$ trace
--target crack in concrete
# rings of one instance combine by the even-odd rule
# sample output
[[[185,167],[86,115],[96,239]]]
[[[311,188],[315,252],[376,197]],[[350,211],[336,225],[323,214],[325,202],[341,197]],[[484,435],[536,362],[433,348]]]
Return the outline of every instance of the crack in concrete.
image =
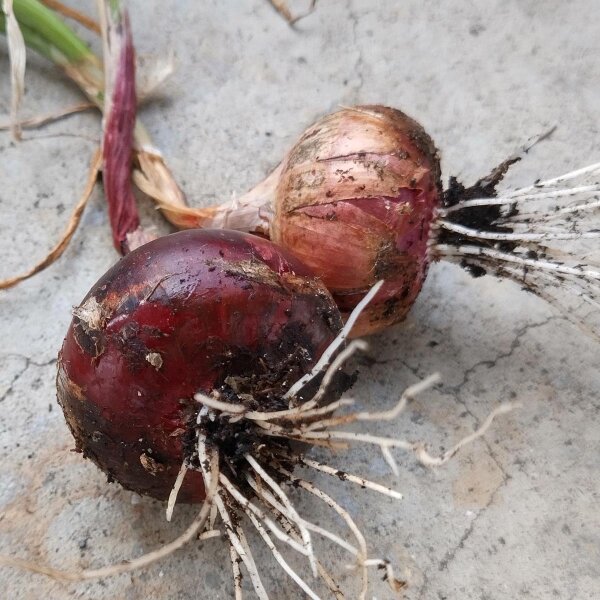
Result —
[[[447,570],[449,566],[456,557],[460,550],[464,549],[466,541],[471,537],[480,518],[484,515],[486,511],[494,502],[500,490],[506,485],[510,478],[508,474],[492,452],[490,446],[486,442],[490,456],[498,466],[503,476],[502,480],[492,493],[488,501],[483,508],[480,509],[461,536],[459,540],[455,546],[447,551],[438,565],[438,571],[442,571]],[[428,597],[429,579],[423,572],[423,584],[419,592],[417,600],[422,600]]]
[[[559,315],[552,315],[542,321],[524,325],[517,330],[508,350],[499,352],[494,358],[481,360],[464,370],[462,381],[454,386],[445,387],[444,391],[453,395],[457,394],[466,383],[470,380],[472,375],[479,367],[484,366],[491,368],[495,367],[499,361],[511,357],[515,350],[520,346],[521,340],[530,330],[542,327],[555,320],[564,321],[566,317]],[[399,363],[409,370],[417,378],[422,379],[428,374],[420,372],[420,368],[411,366],[401,358],[397,357],[380,360],[373,360],[369,362],[372,364],[383,365],[393,363]],[[464,404],[458,397],[459,403]]]
[[[495,358],[491,359],[486,359],[479,361],[470,367],[466,369],[463,375],[463,380],[458,384],[447,389],[452,393],[458,393],[464,385],[470,380],[471,376],[479,367],[484,366],[491,368],[495,367],[499,361],[510,357],[520,345],[522,337],[526,335],[531,329],[542,327],[554,320],[564,320],[564,318],[557,315],[553,315],[540,322],[527,324],[518,329],[508,351],[499,352]]]
[[[38,362],[31,358],[18,353],[9,353],[0,356],[3,359],[14,357],[24,361],[24,365],[13,377],[4,393],[0,397],[0,402],[2,402],[13,392],[15,384],[26,372],[31,366],[34,366],[40,368],[55,364],[57,360],[56,357],[45,362]]]
[[[484,507],[480,509],[476,516],[474,517],[457,544],[444,555],[438,566],[438,570],[442,571],[447,569],[449,565],[455,558],[459,551],[464,548],[465,543],[473,533],[477,522],[490,506],[493,504],[498,493],[506,484],[509,478],[502,468],[503,479],[490,496],[489,500]],[[492,455],[493,460],[498,463],[495,457]]]
[[[2,402],[12,393],[15,384],[18,380],[28,368],[27,362],[24,367],[14,375],[12,379],[9,383],[5,391],[0,397],[0,402]]]
[[[481,421],[468,406],[465,400],[461,398],[461,390],[468,382],[479,367],[486,366],[493,369],[499,361],[510,357],[521,344],[521,340],[530,330],[544,326],[554,320],[565,320],[560,315],[553,315],[539,322],[526,324],[517,330],[508,350],[499,352],[496,358],[481,360],[465,370],[462,381],[458,384],[445,389],[455,398],[455,401],[464,407],[465,411],[477,424]],[[494,502],[499,492],[512,478],[496,455],[490,443],[486,439],[482,438],[487,450],[488,454],[498,468],[502,476],[502,480],[492,493],[487,503],[472,520],[454,547],[447,551],[438,565],[438,571],[447,570],[449,566],[474,532],[477,522],[486,511]],[[377,364],[392,362],[399,362],[418,378],[423,378],[417,367],[412,367],[401,359],[391,359],[377,362]],[[422,600],[428,595],[429,579],[424,575],[424,582],[419,592],[418,600]]]
[[[561,316],[553,315],[540,322],[527,324],[518,329],[508,351],[501,352],[493,359],[479,361],[464,371],[463,379],[459,384],[448,389],[458,403],[462,405],[469,416],[477,423],[479,419],[460,396],[461,389],[470,379],[473,373],[481,366],[495,367],[499,361],[510,357],[520,345],[522,337],[532,329],[542,327],[557,319],[564,320]],[[497,457],[491,445],[486,439],[482,438],[490,457],[495,463],[502,475],[502,480],[492,493],[489,500],[473,519],[463,533],[455,546],[447,551],[438,565],[438,571],[447,570],[449,566],[472,535],[478,521],[490,506],[494,503],[499,492],[511,478],[501,462]],[[428,580],[427,579],[419,592],[419,600],[426,597],[428,590]]]

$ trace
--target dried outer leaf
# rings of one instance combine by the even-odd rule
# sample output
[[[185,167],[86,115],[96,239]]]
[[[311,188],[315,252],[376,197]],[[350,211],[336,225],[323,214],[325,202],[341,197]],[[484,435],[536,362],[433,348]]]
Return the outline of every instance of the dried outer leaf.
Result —
[[[6,34],[10,61],[11,89],[11,125],[12,133],[15,139],[20,139],[21,135],[21,129],[18,122],[18,115],[19,109],[24,92],[24,83],[26,60],[26,50],[23,36],[13,10],[13,0],[3,0],[3,11],[6,16]]]
[[[95,186],[100,168],[102,163],[102,156],[99,148],[95,153],[90,168],[88,177],[83,194],[76,205],[70,218],[67,227],[60,239],[44,259],[23,274],[0,281],[0,289],[8,289],[31,277],[45,269],[56,261],[64,252],[68,246],[79,224],[85,208]]]
[[[31,129],[40,127],[58,121],[71,115],[86,111],[95,108],[95,104],[88,102],[81,102],[59,110],[55,112],[39,115],[22,120],[18,122],[19,127],[26,129]],[[12,123],[0,123],[0,130],[6,130],[12,127]]]
[[[140,224],[136,201],[131,185],[131,177],[134,133],[136,117],[135,58],[131,30],[128,13],[118,1],[102,0],[99,4],[100,8],[104,47],[105,85],[105,111],[103,149],[104,164],[103,179],[113,237],[113,242],[117,250],[123,254],[129,251],[127,236],[137,230]]]
[[[269,236],[269,224],[272,219],[273,196],[281,175],[281,164],[264,180],[242,196],[220,205],[205,207],[188,207],[182,195],[180,202],[174,202],[180,192],[173,180],[161,175],[168,169],[157,151],[138,151],[139,169],[134,170],[133,176],[134,182],[141,191],[153,198],[166,219],[179,229],[206,228],[223,228],[256,233]]]
[[[300,20],[312,13],[315,8],[317,0],[311,0],[308,10],[304,13],[295,17],[294,17],[285,0],[268,0],[275,10],[287,21],[290,26],[292,26]]]

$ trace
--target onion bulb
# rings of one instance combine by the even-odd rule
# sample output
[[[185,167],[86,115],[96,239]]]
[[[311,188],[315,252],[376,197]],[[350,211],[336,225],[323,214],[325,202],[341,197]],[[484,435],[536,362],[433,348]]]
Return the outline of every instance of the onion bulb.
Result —
[[[349,513],[335,499],[297,471],[308,469],[400,500],[399,491],[306,456],[312,445],[341,449],[355,443],[378,447],[395,475],[400,473],[392,450],[411,451],[424,466],[443,465],[465,445],[485,433],[495,416],[511,410],[513,405],[500,405],[476,430],[440,456],[430,456],[424,444],[345,429],[349,424],[397,419],[413,397],[439,381],[435,374],[407,388],[390,410],[345,412],[352,400],[339,397],[352,381],[340,368],[355,351],[367,348],[363,339],[344,344],[361,312],[381,289],[382,283],[377,281],[342,326],[341,316],[329,292],[302,264],[269,241],[246,234],[228,231],[194,230],[163,237],[134,250],[113,267],[92,288],[76,311],[59,356],[57,387],[59,400],[79,451],[94,461],[111,479],[136,492],[167,500],[166,513],[169,521],[177,502],[203,502],[197,516],[179,537],[157,549],[120,564],[69,572],[11,556],[0,555],[0,565],[26,569],[65,581],[78,581],[134,571],[167,556],[190,541],[220,537],[228,540],[236,599],[242,596],[242,567],[259,599],[269,599],[244,529],[251,524],[286,574],[292,578],[304,596],[316,600],[325,596],[367,598],[370,567],[383,570],[385,584],[398,593],[406,584],[396,578],[390,562],[370,556],[366,540]],[[347,596],[317,556],[313,537],[322,536],[348,553],[360,577],[358,592]],[[347,525],[349,540],[326,528],[321,517],[300,516],[288,489],[312,495],[319,506]],[[285,559],[283,549],[306,560],[314,578],[305,580]]]
[[[61,351],[58,373],[58,398],[80,451],[125,488],[161,499],[167,499],[183,460],[185,448],[196,422],[194,393],[218,391],[229,398],[250,393],[264,405],[268,405],[276,391],[294,382],[310,368],[341,329],[340,315],[325,288],[296,260],[263,239],[235,232],[196,230],[166,236],[138,248],[115,265],[92,288],[76,311]],[[197,472],[186,479],[179,498],[183,501],[201,500],[203,492],[202,477]]]
[[[375,301],[364,311],[355,328],[354,336],[383,329],[404,318],[419,293],[428,269],[427,247],[430,225],[441,196],[439,161],[433,142],[418,123],[397,110],[366,107],[361,110],[343,110],[326,117],[307,130],[285,158],[276,192],[274,216],[270,224],[270,238],[289,249],[320,277],[332,294],[343,313],[348,314],[377,280],[385,282]]]

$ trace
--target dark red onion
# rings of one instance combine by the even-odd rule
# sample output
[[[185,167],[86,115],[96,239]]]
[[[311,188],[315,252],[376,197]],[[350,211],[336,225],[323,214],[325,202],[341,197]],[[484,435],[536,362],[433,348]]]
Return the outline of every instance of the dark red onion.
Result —
[[[313,365],[341,328],[341,317],[328,291],[297,260],[270,242],[251,235],[227,231],[195,230],[170,235],[146,244],[119,261],[93,287],[76,310],[60,354],[58,376],[58,398],[76,441],[76,448],[127,489],[166,500],[185,455],[198,408],[193,396],[198,390],[208,394],[215,389],[233,396],[235,386],[249,391],[262,407],[280,407],[282,393]],[[180,492],[179,502],[201,501],[204,489],[201,474],[191,470]]]

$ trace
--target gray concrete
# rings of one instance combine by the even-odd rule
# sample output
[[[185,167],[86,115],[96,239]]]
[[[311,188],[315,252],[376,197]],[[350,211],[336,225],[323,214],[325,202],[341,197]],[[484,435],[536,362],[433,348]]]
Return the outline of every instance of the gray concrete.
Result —
[[[339,104],[374,102],[400,107],[423,122],[442,150],[444,172],[472,180],[498,162],[527,138],[557,123],[559,130],[514,170],[511,181],[524,183],[598,160],[600,49],[597,0],[401,1],[320,2],[317,11],[292,32],[264,0],[132,2],[132,16],[140,54],[175,50],[179,66],[162,99],[144,108],[143,117],[194,204],[243,191],[272,168],[304,127]],[[472,280],[457,268],[436,265],[407,323],[372,340],[373,366],[363,366],[354,395],[370,407],[388,407],[407,384],[438,369],[444,385],[422,396],[397,424],[375,425],[376,432],[429,440],[433,449],[447,447],[474,428],[499,401],[518,397],[524,408],[500,420],[489,435],[440,470],[427,471],[402,456],[402,474],[393,484],[406,495],[400,503],[317,476],[353,513],[368,536],[372,553],[389,557],[409,583],[406,598],[428,600],[590,599],[600,597],[599,347],[542,302],[494,279]],[[178,507],[173,525],[165,523],[162,505],[107,484],[103,475],[69,449],[74,446],[54,398],[55,358],[74,305],[115,258],[101,194],[97,192],[64,259],[44,273],[0,297],[0,550],[62,568],[98,566],[149,551],[183,531],[194,510]],[[44,254],[58,236],[81,189],[90,155],[99,137],[99,118],[91,113],[27,133],[23,142],[15,145],[5,132],[0,135],[1,278],[24,268]],[[100,582],[62,584],[10,569],[0,569],[3,598],[187,598],[227,599],[233,593],[223,543],[213,539],[202,549],[195,543],[149,570]],[[32,59],[27,78],[26,114],[47,112],[78,100],[77,91],[40,60]],[[378,453],[361,450],[329,460],[382,481],[393,480]],[[273,599],[302,597],[261,550],[257,552]],[[5,45],[0,48],[0,104],[5,112],[9,95]],[[325,523],[317,502],[298,496],[302,511]],[[340,567],[348,558],[333,549],[328,556]],[[161,222],[146,204],[145,219]],[[354,591],[352,578],[346,574],[343,585]],[[378,599],[390,594],[378,584]]]

